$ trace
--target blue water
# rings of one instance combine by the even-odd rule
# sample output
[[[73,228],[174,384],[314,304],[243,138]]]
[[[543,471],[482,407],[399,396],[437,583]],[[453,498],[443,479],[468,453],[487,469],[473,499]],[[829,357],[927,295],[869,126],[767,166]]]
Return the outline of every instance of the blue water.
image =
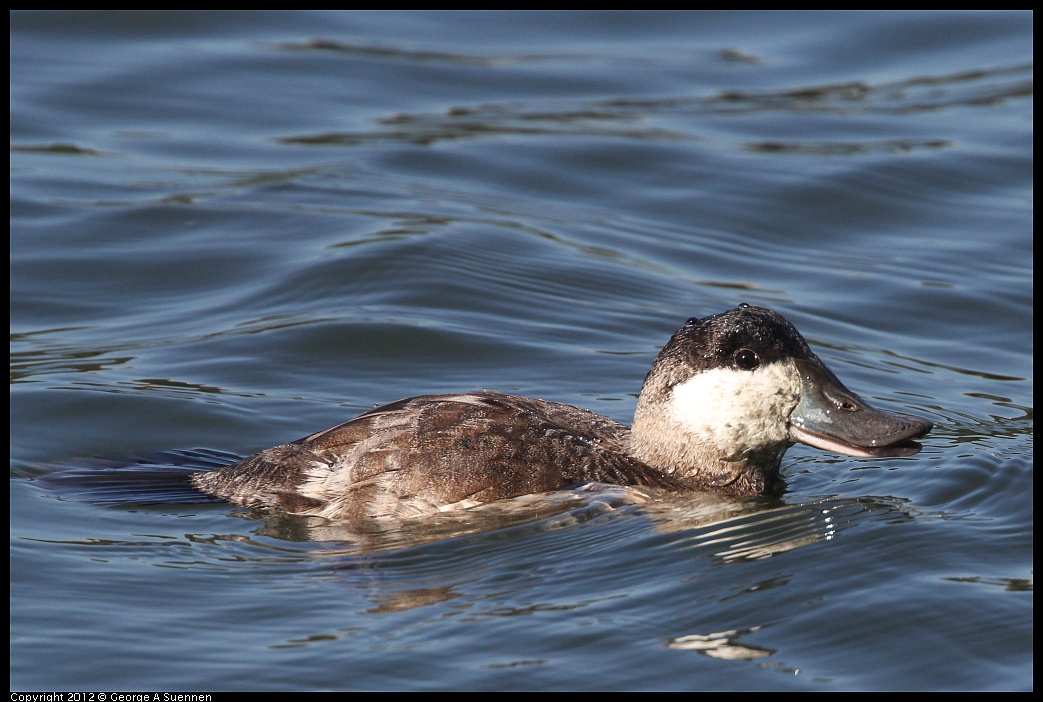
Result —
[[[112,691],[333,689],[1024,690],[1033,688],[1032,217],[1032,14],[1022,13],[114,13],[16,12],[11,15],[11,689]],[[579,405],[629,423],[650,359],[683,321],[743,303],[768,306],[787,316],[849,387],[881,407],[928,417],[936,423],[922,454],[897,460],[850,459],[798,445],[785,456],[785,495],[744,501],[709,495],[668,496],[595,486],[447,519],[353,533],[336,524],[236,508],[164,488],[151,467],[225,461],[340,423],[373,405],[416,394],[489,388]]]

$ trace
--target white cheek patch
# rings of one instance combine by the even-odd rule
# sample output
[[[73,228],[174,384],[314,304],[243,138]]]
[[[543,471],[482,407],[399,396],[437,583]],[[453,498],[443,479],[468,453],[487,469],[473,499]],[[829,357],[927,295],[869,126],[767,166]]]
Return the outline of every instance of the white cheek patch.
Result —
[[[671,418],[683,426],[685,432],[732,454],[749,449],[788,441],[787,419],[799,401],[800,387],[799,374],[794,364],[784,361],[764,365],[753,371],[719,368],[699,373],[673,389],[670,402]]]

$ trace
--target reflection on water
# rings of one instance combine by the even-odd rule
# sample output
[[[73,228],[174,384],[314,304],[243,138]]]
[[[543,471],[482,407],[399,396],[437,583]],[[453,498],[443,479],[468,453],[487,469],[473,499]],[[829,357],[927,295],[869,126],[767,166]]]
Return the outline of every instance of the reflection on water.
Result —
[[[294,543],[323,542],[333,546],[322,551],[322,557],[406,550],[434,542],[518,528],[533,532],[566,529],[617,513],[641,514],[651,519],[657,533],[674,535],[680,548],[705,550],[725,562],[760,559],[835,537],[839,532],[868,515],[907,516],[907,499],[877,497],[846,499],[823,498],[788,504],[771,497],[741,498],[704,492],[676,493],[660,489],[590,483],[572,489],[518,497],[414,519],[375,519],[363,525],[257,509],[233,509],[231,516],[259,524],[254,534]],[[199,492],[187,481],[191,472],[213,470],[240,459],[236,454],[205,449],[156,451],[132,459],[94,458],[39,474],[37,479],[52,496],[101,505],[163,505],[216,503],[224,501]]]
[[[659,525],[692,530],[683,540],[685,548],[709,549],[714,556],[725,561],[738,561],[765,558],[809,544],[833,539],[841,531],[869,515],[890,518],[906,514],[908,500],[883,497],[859,497],[845,499],[827,498],[804,501],[795,504],[761,505],[743,510],[735,509],[728,510],[718,519],[708,519],[701,512],[695,519],[685,515],[683,508],[675,512],[671,521],[662,520]]]
[[[713,658],[732,660],[749,660],[771,656],[775,651],[746,644],[739,643],[740,637],[761,630],[763,626],[756,626],[741,630],[733,630],[708,634],[694,634],[671,638],[666,645],[667,648],[679,650],[694,650]]]

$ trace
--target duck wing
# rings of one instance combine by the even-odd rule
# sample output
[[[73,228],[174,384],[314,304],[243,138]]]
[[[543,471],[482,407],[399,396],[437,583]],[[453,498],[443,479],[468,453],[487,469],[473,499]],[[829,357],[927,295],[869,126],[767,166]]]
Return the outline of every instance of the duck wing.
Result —
[[[676,481],[628,455],[630,428],[606,417],[568,405],[492,392],[412,397],[373,409],[346,423],[260,453],[213,473],[194,476],[197,487],[243,506],[275,507],[297,514],[311,514],[339,520],[362,520],[375,517],[410,517],[568,487],[589,481],[677,488]]]

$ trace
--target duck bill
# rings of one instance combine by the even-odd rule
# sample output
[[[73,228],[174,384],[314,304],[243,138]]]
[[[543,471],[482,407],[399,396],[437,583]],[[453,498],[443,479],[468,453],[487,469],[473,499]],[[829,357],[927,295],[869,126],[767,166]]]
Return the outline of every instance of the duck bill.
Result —
[[[896,457],[913,455],[920,451],[923,446],[912,440],[926,435],[933,427],[932,422],[924,419],[896,414],[876,409],[860,397],[846,388],[826,366],[815,359],[794,361],[800,374],[801,394],[799,403],[789,418],[789,435],[791,440],[845,455],[859,457]]]

